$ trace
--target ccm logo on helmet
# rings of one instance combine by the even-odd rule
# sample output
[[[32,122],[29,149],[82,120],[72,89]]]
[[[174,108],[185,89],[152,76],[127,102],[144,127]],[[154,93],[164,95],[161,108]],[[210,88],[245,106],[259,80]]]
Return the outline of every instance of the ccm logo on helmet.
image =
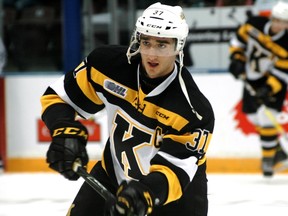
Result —
[[[163,27],[161,26],[151,24],[147,24],[147,27],[149,27],[157,29],[161,29]]]

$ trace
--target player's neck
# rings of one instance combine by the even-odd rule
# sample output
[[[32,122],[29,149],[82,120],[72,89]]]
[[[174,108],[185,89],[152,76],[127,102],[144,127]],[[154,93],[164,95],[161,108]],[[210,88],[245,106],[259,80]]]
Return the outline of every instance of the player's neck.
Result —
[[[149,78],[147,73],[143,67],[141,65],[140,67],[139,73],[140,77],[140,82],[141,88],[145,94],[148,94],[150,92],[165,80],[172,72],[172,71],[166,75],[161,77],[153,78]]]

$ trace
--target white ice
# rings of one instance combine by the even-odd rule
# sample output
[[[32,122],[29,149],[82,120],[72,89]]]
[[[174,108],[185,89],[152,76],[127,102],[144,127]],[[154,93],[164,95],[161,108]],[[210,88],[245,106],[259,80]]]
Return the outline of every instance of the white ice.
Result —
[[[288,174],[276,174],[273,178],[267,179],[263,178],[260,174],[251,175],[229,174],[208,174],[208,184],[209,212],[209,216],[251,216],[255,215],[264,216],[284,216],[288,215]],[[83,181],[84,180],[72,181],[68,181],[58,174],[46,173],[40,173],[10,174],[5,173],[0,175],[0,216],[17,216],[21,215],[28,216],[65,216],[68,209]]]

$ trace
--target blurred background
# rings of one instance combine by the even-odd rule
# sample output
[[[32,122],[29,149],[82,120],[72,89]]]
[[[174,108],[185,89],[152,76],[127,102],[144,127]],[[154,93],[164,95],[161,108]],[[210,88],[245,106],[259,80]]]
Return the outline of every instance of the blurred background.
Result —
[[[243,83],[234,79],[227,71],[229,60],[228,42],[238,26],[250,16],[268,12],[276,1],[270,0],[137,0],[0,0],[0,35],[3,43],[0,42],[0,216],[9,216],[22,214],[33,216],[64,215],[83,181],[69,182],[57,173],[52,171],[45,162],[47,150],[51,140],[49,132],[41,120],[41,111],[40,98],[47,86],[59,79],[63,74],[77,66],[83,58],[95,48],[103,44],[117,44],[128,45],[138,15],[152,3],[159,2],[166,4],[183,6],[190,32],[184,50],[184,63],[192,73],[196,83],[212,104],[216,119],[214,133],[207,154],[208,159],[209,199],[210,205],[209,216],[232,215],[238,216],[259,214],[263,216],[269,216],[274,214],[287,215],[288,171],[276,173],[272,179],[264,179],[260,168],[261,150],[258,137],[253,126],[241,111]],[[108,135],[106,112],[100,112],[92,119],[83,122],[88,129],[89,141],[87,148],[90,160],[87,168],[100,159]],[[288,98],[278,121],[288,131]],[[6,52],[1,52],[4,47]]]
[[[41,111],[40,98],[47,87],[65,73],[73,69],[95,48],[104,44],[115,44],[128,45],[137,18],[143,10],[156,1],[147,0],[30,0],[0,0],[0,33],[3,44],[6,52],[0,56],[0,60],[6,60],[2,72],[0,67],[0,169],[10,172],[51,171],[45,161],[46,153],[51,140],[48,130],[41,120]],[[162,3],[182,6],[189,26],[189,33],[184,50],[184,63],[192,73],[197,84],[212,104],[216,118],[214,134],[207,153],[209,157],[208,172],[228,172],[261,173],[260,167],[261,149],[255,129],[241,111],[241,100],[243,83],[233,78],[231,74],[227,72],[229,61],[229,40],[234,34],[238,26],[246,21],[248,17],[269,11],[276,0],[180,0],[158,0]],[[92,119],[83,122],[88,129],[90,139],[87,148],[90,159],[92,163],[100,159],[108,135],[106,113],[102,111]],[[284,128],[288,130],[288,99],[278,120]]]
[[[47,0],[0,0],[0,34],[7,52],[7,60],[4,69],[4,73],[14,72],[49,71],[64,71],[72,69],[78,62],[94,48],[102,44],[117,44],[128,45],[131,33],[133,31],[137,15],[142,10],[157,1],[149,0]],[[230,36],[240,22],[245,21],[246,17],[250,15],[253,10],[255,2],[250,0],[164,0],[161,3],[173,5],[181,5],[185,11],[187,21],[190,27],[190,32],[185,50],[185,64],[194,68],[222,69],[226,69],[227,60],[223,60],[227,55],[226,46]],[[211,51],[219,56],[215,60],[202,62],[204,57]],[[196,48],[192,48],[194,42]]]

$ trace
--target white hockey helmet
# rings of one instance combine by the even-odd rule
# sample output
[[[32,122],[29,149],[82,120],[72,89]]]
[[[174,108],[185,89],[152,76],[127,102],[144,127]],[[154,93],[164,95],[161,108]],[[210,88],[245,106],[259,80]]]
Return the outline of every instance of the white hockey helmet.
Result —
[[[171,6],[162,4],[158,2],[149,6],[137,20],[136,24],[136,28],[132,36],[129,48],[127,52],[128,61],[130,62],[131,56],[136,55],[139,51],[139,49],[132,54],[131,51],[132,46],[140,42],[140,36],[141,34],[158,37],[169,38],[176,38],[176,51],[179,52],[180,61],[183,65],[183,49],[189,30],[188,24],[186,22],[184,14],[182,8],[179,6]]]
[[[276,18],[284,21],[288,21],[288,4],[287,2],[279,1],[278,3],[274,5],[271,12],[271,16],[274,18]]]

